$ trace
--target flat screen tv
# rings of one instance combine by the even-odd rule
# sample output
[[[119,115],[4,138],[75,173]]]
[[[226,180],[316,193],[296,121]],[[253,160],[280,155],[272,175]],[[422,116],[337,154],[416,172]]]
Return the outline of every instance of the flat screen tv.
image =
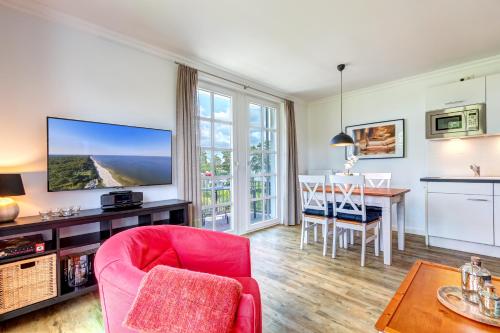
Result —
[[[61,191],[78,190],[172,184],[172,131],[138,127],[93,122],[59,118],[47,117],[48,160],[48,191],[52,192]]]

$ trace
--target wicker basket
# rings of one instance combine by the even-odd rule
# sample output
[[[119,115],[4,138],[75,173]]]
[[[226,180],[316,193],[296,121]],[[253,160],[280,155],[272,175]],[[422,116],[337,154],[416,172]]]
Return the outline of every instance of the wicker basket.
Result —
[[[0,265],[0,314],[4,313],[57,296],[56,269],[56,254],[52,254],[29,259]]]

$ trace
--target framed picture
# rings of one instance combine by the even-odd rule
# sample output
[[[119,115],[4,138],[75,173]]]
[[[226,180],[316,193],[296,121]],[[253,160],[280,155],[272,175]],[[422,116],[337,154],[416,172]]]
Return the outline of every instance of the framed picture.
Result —
[[[346,156],[355,155],[360,159],[373,159],[396,158],[401,158],[405,157],[405,144],[404,119],[398,119],[386,121],[369,123],[346,127],[346,134],[350,135],[354,141],[354,146],[347,147],[346,152]]]

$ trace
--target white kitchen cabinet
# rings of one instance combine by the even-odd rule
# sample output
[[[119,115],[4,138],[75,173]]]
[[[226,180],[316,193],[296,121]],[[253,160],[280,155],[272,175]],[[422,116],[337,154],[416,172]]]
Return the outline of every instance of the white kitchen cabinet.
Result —
[[[427,89],[426,106],[427,111],[449,108],[466,105],[481,103],[486,103],[486,80],[484,76],[479,78],[471,79],[433,87]]]
[[[500,196],[495,196],[494,205],[494,243],[496,246],[500,246]]]
[[[493,195],[493,188],[494,188],[492,183],[478,183],[452,182],[429,182],[427,189],[429,193],[434,192],[440,193],[461,194],[491,195]]]
[[[486,114],[487,130],[487,134],[500,134],[500,74],[497,74],[486,77]]]
[[[443,193],[428,193],[427,213],[428,219],[428,232],[429,236],[439,237],[456,240],[492,245],[494,244],[493,196],[485,195],[459,194]]]

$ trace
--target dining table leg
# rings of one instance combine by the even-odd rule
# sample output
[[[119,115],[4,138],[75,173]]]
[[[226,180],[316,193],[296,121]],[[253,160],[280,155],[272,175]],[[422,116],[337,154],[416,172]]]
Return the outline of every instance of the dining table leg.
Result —
[[[383,247],[384,265],[391,265],[392,251],[391,245],[392,243],[392,234],[391,229],[392,221],[392,209],[390,199],[386,200],[382,208],[382,224],[383,244],[382,249]]]
[[[398,248],[400,251],[404,251],[405,247],[405,197],[406,196],[402,195],[397,205],[397,209],[398,237]]]

